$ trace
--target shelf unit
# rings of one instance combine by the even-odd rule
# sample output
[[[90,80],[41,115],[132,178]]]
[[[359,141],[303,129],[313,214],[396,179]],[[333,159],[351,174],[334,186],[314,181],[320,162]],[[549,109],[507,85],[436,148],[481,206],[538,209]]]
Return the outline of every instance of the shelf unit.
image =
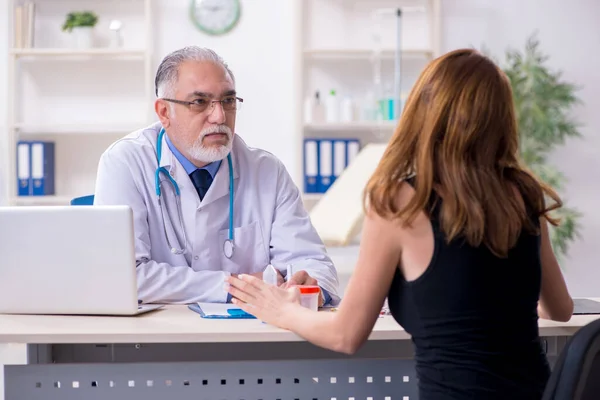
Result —
[[[361,121],[347,122],[329,123],[325,122],[317,123],[306,123],[304,126],[306,132],[334,132],[338,131],[349,132],[356,131],[360,132],[371,131],[386,131],[393,130],[396,125],[394,121],[379,120],[381,121]]]
[[[8,31],[9,44],[8,55],[7,100],[8,110],[4,154],[5,166],[0,182],[5,182],[8,205],[67,205],[73,197],[93,193],[99,157],[110,144],[129,133],[152,122],[153,83],[152,12],[153,0],[104,1],[86,0],[55,0],[35,1],[34,32],[33,46],[15,48],[15,8],[31,1],[9,0],[4,7],[9,16]],[[46,196],[17,196],[16,145],[21,140],[47,140],[55,143],[55,194]],[[61,26],[68,12],[90,10],[98,14],[98,22],[94,29],[95,42],[92,48],[78,48],[73,45],[71,34],[61,31]],[[123,45],[119,47],[108,46],[109,22],[114,19],[122,20]]]
[[[107,57],[119,59],[120,58],[130,58],[142,60],[146,59],[146,54],[145,50],[127,49],[97,48],[87,49],[63,49],[59,48],[33,49],[14,49],[10,49],[9,54],[18,58],[32,57],[48,59],[53,58],[68,58],[72,59],[85,57],[86,58]]]
[[[333,48],[324,48],[322,49],[308,49],[304,50],[304,57],[308,60],[359,60],[368,61],[372,58],[373,50],[371,49]],[[431,58],[433,51],[429,49],[410,49],[402,51],[404,59],[414,59]],[[384,60],[393,60],[395,57],[395,50],[391,49],[381,49],[381,58]]]
[[[45,134],[49,135],[90,134],[108,135],[115,134],[119,135],[127,132],[131,132],[138,128],[147,121],[141,121],[137,123],[93,124],[53,124],[41,125],[22,123],[15,123],[14,126],[15,130],[21,135],[34,135]]]
[[[441,0],[303,0],[300,68],[301,72],[301,97],[302,110],[299,119],[303,121],[298,147],[302,150],[298,170],[302,175],[296,179],[304,186],[304,140],[308,138],[360,139],[361,147],[372,142],[386,143],[394,132],[397,120],[379,119],[374,120],[364,112],[365,105],[373,106],[373,98],[376,94],[367,99],[367,94],[374,91],[374,61],[379,61],[381,84],[378,90],[379,95],[384,91],[395,99],[399,91],[402,104],[423,67],[430,61],[441,54]],[[325,98],[331,89],[336,91],[336,97],[351,96],[353,107],[353,120],[346,122],[307,121],[303,118],[307,98],[314,98],[315,91],[319,91],[321,104],[325,104]],[[397,90],[394,86],[396,51],[396,41],[398,36],[396,13],[397,8],[401,10],[400,49],[401,88]],[[317,202],[322,194],[316,193],[304,193],[305,203],[309,208]],[[378,25],[374,25],[375,15],[379,15]],[[376,34],[380,41],[373,41]],[[376,50],[378,57],[373,58]]]

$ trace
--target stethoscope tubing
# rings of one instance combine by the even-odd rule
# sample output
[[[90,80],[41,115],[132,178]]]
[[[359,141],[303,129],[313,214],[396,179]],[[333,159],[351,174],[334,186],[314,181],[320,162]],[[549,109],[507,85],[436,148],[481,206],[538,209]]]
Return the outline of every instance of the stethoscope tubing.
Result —
[[[162,140],[166,131],[162,127],[157,138],[157,146],[156,151],[157,161],[159,165],[155,172],[155,190],[161,210],[161,214],[163,219],[163,225],[168,244],[174,254],[180,254],[184,253],[187,246],[187,238],[183,224],[181,205],[179,200],[181,193],[178,184],[168,171],[164,167],[160,167],[160,161],[162,154]],[[160,186],[160,174],[162,173],[166,176],[174,188],[178,207],[177,211],[179,215],[181,229],[184,236],[185,245],[179,249],[171,245],[166,230],[166,223],[162,207],[161,200],[162,192]],[[233,223],[234,215],[234,184],[232,158],[231,154],[227,154],[227,159],[229,170],[229,209],[228,240],[225,241],[223,248],[224,253],[227,258],[231,258],[235,247]]]

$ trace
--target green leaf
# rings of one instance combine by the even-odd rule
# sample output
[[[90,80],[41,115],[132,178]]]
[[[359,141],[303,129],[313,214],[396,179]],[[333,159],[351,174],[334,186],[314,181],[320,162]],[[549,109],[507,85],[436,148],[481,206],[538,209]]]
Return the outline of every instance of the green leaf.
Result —
[[[96,25],[98,18],[96,14],[90,11],[83,11],[79,12],[72,12],[68,14],[65,21],[62,26],[62,30],[65,31],[71,32],[74,27],[92,27]]]
[[[542,52],[536,32],[527,39],[523,50],[507,49],[504,55],[504,61],[500,63],[511,84],[520,138],[520,155],[525,165],[537,176],[560,193],[566,180],[563,174],[554,166],[547,163],[548,155],[559,146],[563,145],[568,138],[581,138],[578,124],[570,118],[573,107],[581,103],[576,93],[580,88],[572,83],[563,80],[561,71],[553,71],[547,66],[548,56]],[[560,226],[550,228],[551,242],[558,259],[561,259],[567,254],[570,243],[579,237],[579,221],[582,215],[575,209],[563,205],[563,208],[553,211],[553,216],[561,218]]]
[[[551,243],[555,253],[559,262],[563,261],[568,252],[570,243],[571,242],[580,237],[580,229],[577,221],[582,215],[577,210],[565,207],[559,209],[552,212],[552,216],[560,218],[560,224],[555,227],[551,225],[549,230]]]

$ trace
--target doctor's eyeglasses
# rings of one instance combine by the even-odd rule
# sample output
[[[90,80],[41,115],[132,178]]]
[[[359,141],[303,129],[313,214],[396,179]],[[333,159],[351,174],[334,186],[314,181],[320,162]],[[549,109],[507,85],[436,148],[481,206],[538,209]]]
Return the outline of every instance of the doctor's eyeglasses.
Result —
[[[214,109],[216,103],[220,103],[224,111],[235,111],[240,109],[244,99],[237,97],[233,96],[229,96],[219,100],[213,100],[200,98],[193,101],[186,101],[167,98],[161,98],[163,100],[174,103],[185,105],[192,111],[200,113],[206,111],[212,112]]]

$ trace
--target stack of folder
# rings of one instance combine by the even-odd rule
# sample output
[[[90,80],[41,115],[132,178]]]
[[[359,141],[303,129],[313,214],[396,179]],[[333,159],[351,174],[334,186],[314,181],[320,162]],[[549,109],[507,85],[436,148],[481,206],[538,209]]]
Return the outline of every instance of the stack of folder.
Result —
[[[19,141],[17,144],[17,164],[16,168],[19,196],[43,196],[55,194],[55,145],[53,142],[41,141]]]
[[[308,138],[304,140],[304,193],[325,193],[329,188],[358,154],[360,150],[360,143],[358,139],[318,139]]]

